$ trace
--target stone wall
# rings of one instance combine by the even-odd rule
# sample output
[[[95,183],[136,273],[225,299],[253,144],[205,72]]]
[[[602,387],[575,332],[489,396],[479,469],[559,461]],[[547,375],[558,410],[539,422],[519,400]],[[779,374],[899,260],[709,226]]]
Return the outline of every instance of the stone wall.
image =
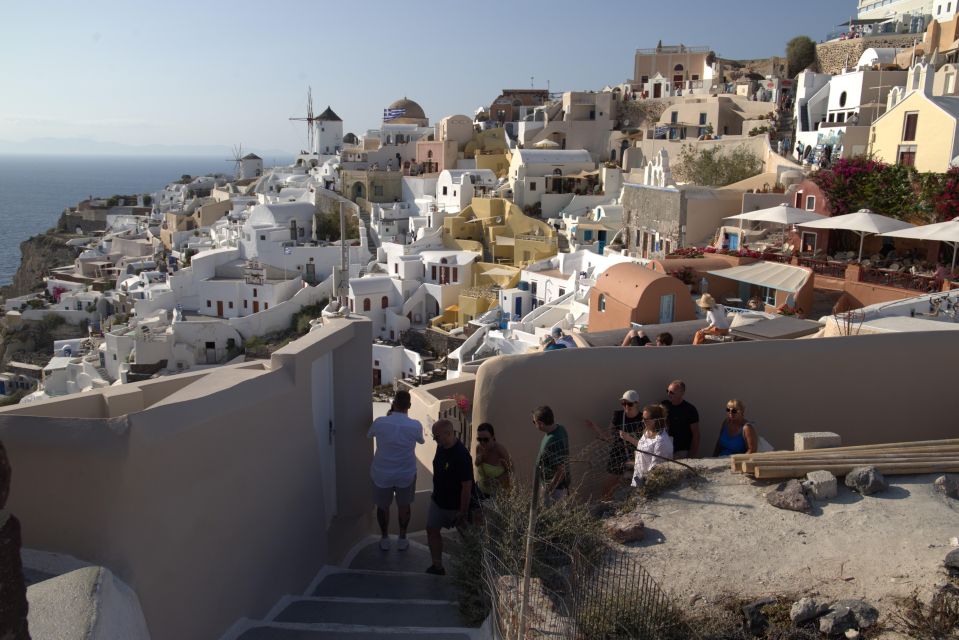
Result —
[[[817,65],[822,73],[839,74],[845,66],[855,66],[865,49],[872,48],[907,48],[912,46],[917,38],[922,42],[921,34],[887,34],[881,36],[862,38],[818,44],[816,48]]]
[[[684,203],[681,191],[633,185],[627,185],[623,191],[624,220],[626,224],[627,234],[625,246],[631,251],[635,251],[636,230],[641,229],[658,231],[664,238],[672,240],[674,247],[679,245],[680,228]]]

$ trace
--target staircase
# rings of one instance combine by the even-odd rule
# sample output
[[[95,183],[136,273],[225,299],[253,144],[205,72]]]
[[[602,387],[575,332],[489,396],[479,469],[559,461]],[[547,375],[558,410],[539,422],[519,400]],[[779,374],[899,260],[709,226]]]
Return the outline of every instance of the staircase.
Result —
[[[411,640],[422,638],[429,640],[475,640],[492,637],[481,629],[464,627],[461,622],[452,578],[428,575],[423,571],[432,563],[423,533],[410,536],[410,548],[401,552],[394,547],[388,551],[380,550],[378,537],[370,537],[355,547],[340,566],[325,566],[303,596],[285,595],[262,620],[241,619],[220,640]],[[451,548],[455,542],[451,538],[445,548]]]

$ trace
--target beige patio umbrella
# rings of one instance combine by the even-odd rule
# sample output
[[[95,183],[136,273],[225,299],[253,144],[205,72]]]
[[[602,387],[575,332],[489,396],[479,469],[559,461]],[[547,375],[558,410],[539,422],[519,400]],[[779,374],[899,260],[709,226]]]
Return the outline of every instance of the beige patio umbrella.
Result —
[[[901,230],[880,234],[885,237],[893,237],[945,242],[953,248],[952,270],[955,271],[957,252],[959,248],[959,217],[948,221],[939,223],[918,226]]]
[[[866,235],[880,234],[912,228],[914,225],[889,217],[877,214],[867,209],[862,209],[856,212],[839,216],[829,217],[819,220],[799,224],[799,226],[810,228],[853,231],[860,236],[860,242],[858,260],[862,259],[863,242]]]
[[[562,145],[554,141],[547,138],[545,138],[537,142],[532,146],[539,149],[558,148]]]

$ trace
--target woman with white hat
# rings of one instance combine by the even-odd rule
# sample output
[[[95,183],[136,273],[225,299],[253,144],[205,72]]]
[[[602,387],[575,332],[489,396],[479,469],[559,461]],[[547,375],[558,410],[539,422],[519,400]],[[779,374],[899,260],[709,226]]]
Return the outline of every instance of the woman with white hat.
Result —
[[[634,457],[636,442],[643,429],[642,411],[639,394],[634,390],[628,390],[623,393],[620,402],[622,408],[614,412],[607,429],[603,429],[590,420],[586,420],[586,425],[593,430],[599,439],[607,442],[609,446],[606,470],[608,475],[604,484],[603,499],[609,500],[624,478],[628,470],[627,462]],[[629,441],[621,435],[625,434],[635,437]]]
[[[697,331],[694,337],[693,344],[696,345],[704,343],[707,335],[725,335],[729,333],[729,322],[726,316],[724,308],[716,302],[710,294],[705,293],[695,303],[700,307],[706,310],[706,318],[709,324],[705,328]]]

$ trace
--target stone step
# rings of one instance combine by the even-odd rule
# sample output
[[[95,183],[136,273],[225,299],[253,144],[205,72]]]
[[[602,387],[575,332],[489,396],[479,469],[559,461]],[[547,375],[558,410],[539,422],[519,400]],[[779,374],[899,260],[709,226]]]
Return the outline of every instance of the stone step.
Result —
[[[474,634],[447,629],[413,628],[404,629],[365,627],[351,627],[339,625],[306,625],[275,623],[249,622],[249,626],[237,636],[234,640],[417,640],[421,638],[432,640],[471,640]]]
[[[379,548],[379,536],[371,536],[365,541],[355,547],[343,562],[343,566],[350,569],[414,573],[423,573],[432,563],[431,557],[424,534],[421,536],[414,534],[409,537],[409,548],[401,551],[396,548],[396,537],[391,538],[391,547],[388,551]],[[454,535],[444,535],[444,565],[449,569],[449,555],[457,550],[459,543],[454,539]]]
[[[419,600],[450,601],[455,599],[455,589],[451,578],[418,573],[367,571],[340,571],[327,573],[307,595],[313,597],[368,598],[376,598],[400,600]]]
[[[395,628],[412,627],[435,628],[454,628],[464,626],[456,603],[445,601],[421,600],[389,600],[370,598],[326,598],[299,597],[284,599],[283,606],[269,622],[305,624],[330,624]]]

